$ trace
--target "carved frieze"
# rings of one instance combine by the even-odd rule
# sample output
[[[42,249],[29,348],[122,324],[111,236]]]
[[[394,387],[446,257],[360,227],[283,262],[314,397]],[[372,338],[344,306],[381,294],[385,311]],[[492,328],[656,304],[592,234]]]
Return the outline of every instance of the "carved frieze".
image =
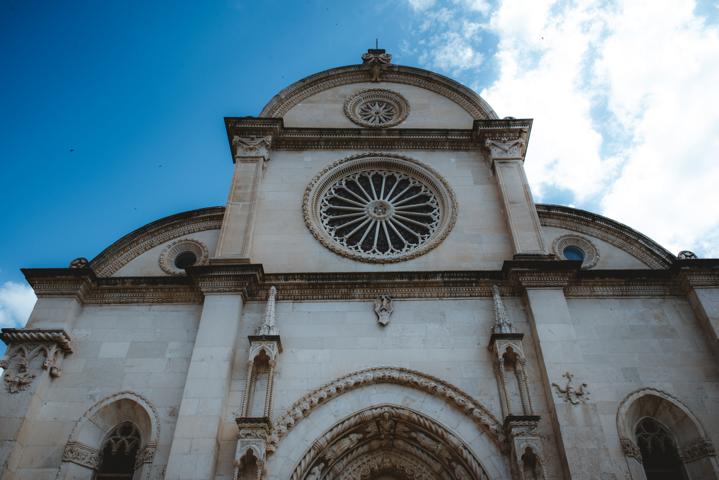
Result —
[[[245,159],[262,157],[266,160],[269,160],[269,153],[272,143],[272,136],[259,136],[261,137],[252,136],[248,137],[234,136],[232,142],[235,149],[235,160],[242,161]]]
[[[703,438],[699,438],[683,446],[680,456],[683,462],[687,463],[711,456],[716,456],[716,452],[714,446],[709,440]]]
[[[494,139],[490,138],[485,141],[485,145],[489,150],[492,159],[523,159],[523,151],[525,144],[524,140],[522,138],[508,139]]]
[[[95,470],[100,466],[100,452],[96,449],[76,441],[71,441],[67,443],[63,452],[62,461],[65,462],[70,462]]]
[[[8,346],[5,356],[0,361],[0,367],[4,369],[4,382],[9,393],[18,393],[27,389],[38,375],[44,370],[48,372],[51,378],[58,378],[62,373],[58,363],[63,355],[72,353],[71,341],[69,336],[64,330],[50,329],[24,329],[4,328],[0,337]]]

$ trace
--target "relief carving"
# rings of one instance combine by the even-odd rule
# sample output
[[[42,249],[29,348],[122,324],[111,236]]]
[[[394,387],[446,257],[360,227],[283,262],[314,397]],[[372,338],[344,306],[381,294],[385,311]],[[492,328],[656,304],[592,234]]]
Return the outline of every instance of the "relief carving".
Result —
[[[5,356],[0,360],[0,368],[4,369],[4,382],[9,393],[18,393],[27,389],[42,370],[47,370],[51,378],[58,378],[62,373],[58,364],[61,356],[72,352],[69,335],[62,330],[20,329],[7,328],[2,330],[0,337],[8,346]]]
[[[587,383],[582,383],[577,389],[572,385],[572,381],[575,376],[567,371],[561,376],[567,379],[564,389],[554,382],[552,385],[559,396],[563,398],[565,402],[569,402],[573,405],[584,403],[588,400],[589,392],[587,389]]]
[[[374,310],[377,316],[377,321],[381,326],[385,326],[389,323],[391,315],[393,311],[393,306],[391,297],[387,295],[381,295],[374,301]]]
[[[489,150],[492,159],[522,159],[522,151],[525,145],[525,141],[521,138],[509,139],[494,139],[490,138],[485,141],[485,145]]]
[[[100,452],[96,449],[79,442],[71,441],[66,444],[63,454],[62,461],[65,462],[70,462],[95,470],[100,466]]]

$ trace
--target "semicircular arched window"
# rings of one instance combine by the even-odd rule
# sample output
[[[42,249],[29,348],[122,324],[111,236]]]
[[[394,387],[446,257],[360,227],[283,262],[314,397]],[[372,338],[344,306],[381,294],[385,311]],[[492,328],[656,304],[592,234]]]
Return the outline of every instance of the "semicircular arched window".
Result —
[[[646,417],[637,424],[636,431],[637,442],[641,452],[643,465],[647,480],[686,480],[686,474],[677,449],[676,443],[669,429],[651,417]]]
[[[133,476],[137,456],[141,442],[141,437],[138,429],[132,422],[123,422],[115,427],[107,437],[103,445],[101,455],[101,462],[94,480],[131,480]]]

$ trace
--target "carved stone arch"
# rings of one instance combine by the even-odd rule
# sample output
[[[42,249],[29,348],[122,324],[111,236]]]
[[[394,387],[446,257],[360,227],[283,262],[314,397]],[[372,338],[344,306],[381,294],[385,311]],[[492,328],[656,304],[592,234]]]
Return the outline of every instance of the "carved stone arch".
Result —
[[[160,434],[160,420],[156,409],[147,399],[133,392],[124,391],[103,398],[87,410],[74,426],[64,450],[61,467],[58,473],[58,479],[69,475],[73,478],[92,478],[101,461],[101,450],[108,433],[116,426],[126,422],[132,423],[139,430],[141,443],[136,459],[134,479],[147,479],[150,475],[150,465],[153,461]]]
[[[501,423],[479,402],[458,388],[437,378],[410,369],[390,367],[375,367],[351,373],[323,385],[302,397],[274,422],[268,448],[272,452],[282,438],[317,407],[344,393],[361,387],[379,384],[396,384],[426,392],[450,404],[472,420],[480,429],[484,431],[493,443],[501,449],[505,447],[505,437]]]
[[[336,424],[315,441],[296,465],[290,480],[366,480],[379,473],[388,472],[401,475],[405,478],[428,480],[485,480],[489,478],[484,468],[466,444],[440,423],[420,413],[406,407],[395,405],[380,405],[367,408],[351,415]]]
[[[642,419],[649,417],[668,428],[676,441],[679,455],[690,480],[699,479],[719,478],[719,470],[716,459],[716,452],[700,421],[683,402],[670,394],[654,388],[645,388],[631,393],[624,398],[618,407],[616,422],[621,446],[633,479],[645,479],[640,450],[635,433],[637,425]]]

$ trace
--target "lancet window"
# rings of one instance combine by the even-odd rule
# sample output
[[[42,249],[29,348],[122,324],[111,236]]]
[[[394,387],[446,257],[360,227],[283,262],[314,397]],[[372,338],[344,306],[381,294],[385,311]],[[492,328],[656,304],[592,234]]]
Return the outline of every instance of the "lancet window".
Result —
[[[129,422],[125,422],[116,426],[107,437],[103,445],[101,453],[101,459],[97,474],[95,480],[131,480],[134,472],[137,456],[141,443],[140,433],[137,427],[133,424]]]

